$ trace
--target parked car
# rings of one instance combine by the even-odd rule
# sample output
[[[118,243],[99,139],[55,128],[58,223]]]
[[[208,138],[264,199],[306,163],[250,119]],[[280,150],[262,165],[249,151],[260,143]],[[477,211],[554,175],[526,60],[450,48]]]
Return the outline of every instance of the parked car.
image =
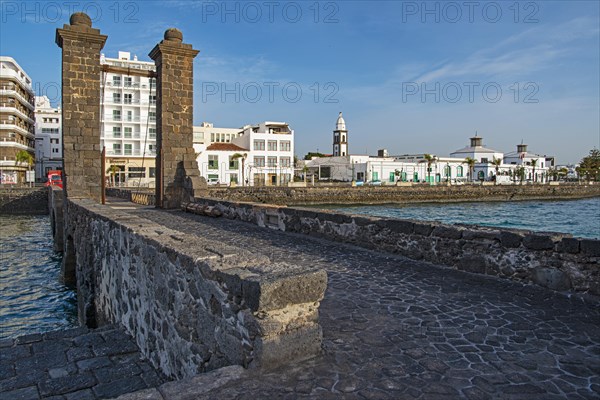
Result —
[[[364,185],[364,181],[358,180],[360,181],[355,181],[355,186],[362,186]]]
[[[379,180],[376,180],[368,182],[368,185],[373,186],[381,186],[382,184],[383,183]]]

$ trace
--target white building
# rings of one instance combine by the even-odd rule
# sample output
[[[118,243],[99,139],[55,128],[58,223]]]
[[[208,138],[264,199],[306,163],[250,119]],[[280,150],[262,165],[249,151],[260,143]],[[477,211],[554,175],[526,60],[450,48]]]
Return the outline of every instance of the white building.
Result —
[[[26,151],[34,158],[35,135],[34,96],[31,79],[14,59],[10,57],[0,56],[0,184],[13,184],[25,182],[26,173],[29,169],[29,165],[16,161],[16,156],[19,151]]]
[[[101,115],[102,113],[101,145],[106,147],[106,167],[108,171],[114,170],[111,174],[117,185],[130,186],[153,187],[155,179],[156,136],[156,82],[154,78],[135,76],[109,72],[102,75]],[[139,61],[135,55],[132,60],[130,53],[119,51],[118,58],[108,58],[101,54],[101,63],[119,67],[150,71],[156,71],[154,62]]]
[[[517,146],[517,150],[513,152],[507,153],[504,157],[504,163],[512,166],[512,170],[515,170],[515,166],[523,167],[524,181],[537,183],[546,181],[548,176],[548,170],[550,166],[548,163],[547,157],[533,153],[528,152],[527,145],[522,143]],[[519,176],[514,180],[520,180]]]
[[[292,180],[294,172],[294,131],[290,129],[288,123],[266,121],[256,125],[248,125],[241,128],[217,128],[209,123],[204,123],[198,127],[194,127],[194,149],[199,153],[197,159],[201,175],[210,183],[233,184],[256,186],[274,186],[285,185]]]
[[[503,152],[487,148],[483,146],[483,138],[476,135],[470,138],[470,145],[455,151],[449,155],[451,157],[464,160],[468,158],[475,160],[475,163],[471,172],[469,169],[468,165],[466,171],[468,181],[480,181],[493,179],[495,175],[496,167],[493,163],[496,160],[503,160],[504,156]]]
[[[341,156],[345,156],[349,155],[348,148],[348,132],[346,128],[346,124],[341,112],[340,112],[336,123],[336,127],[333,133],[333,156],[336,157]]]
[[[62,151],[62,114],[60,108],[53,108],[47,96],[35,97],[35,114],[36,118],[35,129],[35,158],[36,164],[35,169],[37,182],[46,182],[48,171],[53,170],[60,170],[63,168]]]

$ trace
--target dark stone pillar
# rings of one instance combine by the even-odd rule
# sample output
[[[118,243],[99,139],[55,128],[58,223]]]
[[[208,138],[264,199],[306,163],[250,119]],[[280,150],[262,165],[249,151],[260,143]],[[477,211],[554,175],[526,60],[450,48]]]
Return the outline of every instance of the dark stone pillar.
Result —
[[[156,62],[157,76],[157,124],[156,190],[157,206],[168,209],[180,207],[181,201],[190,201],[197,195],[201,185],[200,174],[193,146],[193,61],[199,51],[193,49],[191,45],[182,43],[183,35],[179,30],[172,28],[165,31],[164,38],[148,55]]]
[[[62,119],[64,170],[63,183],[66,196],[76,198],[89,198],[101,202],[101,183],[102,177],[100,139],[100,101],[101,91],[100,84],[101,76],[100,53],[107,39],[107,35],[101,35],[99,30],[92,28],[91,18],[83,12],[73,13],[70,19],[70,25],[65,24],[62,29],[56,29],[56,43],[62,50]]]

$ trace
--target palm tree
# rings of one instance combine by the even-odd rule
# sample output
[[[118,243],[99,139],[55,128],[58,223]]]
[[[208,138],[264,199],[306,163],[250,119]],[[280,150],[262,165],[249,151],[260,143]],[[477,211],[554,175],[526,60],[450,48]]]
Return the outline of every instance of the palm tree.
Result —
[[[517,166],[515,169],[515,177],[518,177],[520,181],[520,184],[522,184],[525,177],[525,168],[522,166]]]
[[[495,167],[495,173],[496,171],[495,180],[495,184],[498,184],[498,178],[500,165],[502,164],[502,159],[498,159],[494,157],[492,161],[492,163]]]
[[[434,155],[428,154],[424,154],[424,160],[421,162],[427,162],[427,182],[430,183],[431,183],[430,175],[431,171],[431,166],[437,161],[437,157]]]
[[[34,156],[30,153],[29,152],[24,150],[21,150],[16,153],[15,158],[17,164],[26,163],[28,166],[28,170],[31,171],[31,169],[35,161]],[[30,187],[32,184],[32,182],[30,182]]]
[[[475,167],[476,160],[470,157],[466,157],[463,163],[465,163],[468,165],[469,169],[469,176],[471,181],[473,181],[474,165]]]
[[[236,160],[241,158],[242,162],[242,186],[246,185],[245,184],[245,178],[244,174],[245,166],[245,161],[247,157],[247,153],[242,154],[240,153],[235,153],[235,154],[231,156],[232,160]]]
[[[116,185],[115,179],[115,175],[120,172],[120,168],[119,167],[115,165],[111,165],[107,170],[106,173],[109,174],[111,182],[111,185],[114,186]]]
[[[534,184],[536,181],[535,169],[538,161],[538,159],[533,159],[531,160],[532,172],[532,178]]]

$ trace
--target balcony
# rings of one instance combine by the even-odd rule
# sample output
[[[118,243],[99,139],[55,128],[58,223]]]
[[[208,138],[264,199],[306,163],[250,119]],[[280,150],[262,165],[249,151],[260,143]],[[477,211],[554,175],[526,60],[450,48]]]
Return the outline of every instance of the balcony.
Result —
[[[21,133],[22,134],[31,139],[34,139],[35,135],[32,127],[30,131],[18,125],[17,125],[13,122],[4,121],[0,121],[0,129],[6,130],[10,130]]]
[[[35,120],[33,119],[33,115],[28,115],[25,111],[20,109],[14,105],[4,104],[0,104],[0,112],[5,113],[11,114],[15,114],[25,121],[31,124],[35,124]]]

